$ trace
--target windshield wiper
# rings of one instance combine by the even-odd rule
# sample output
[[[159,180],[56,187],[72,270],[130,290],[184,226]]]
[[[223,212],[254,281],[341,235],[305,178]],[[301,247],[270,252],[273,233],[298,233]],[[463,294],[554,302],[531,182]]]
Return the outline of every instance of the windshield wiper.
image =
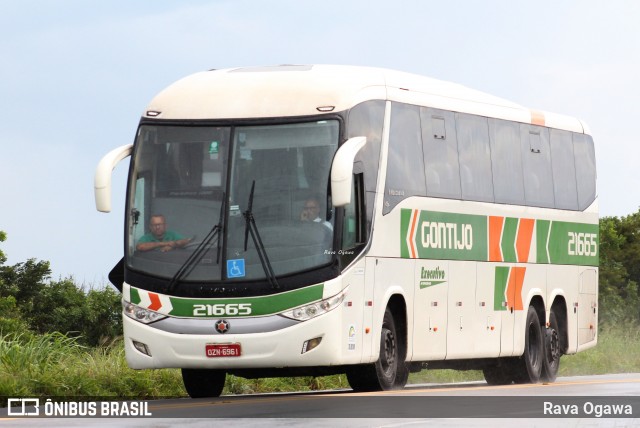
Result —
[[[258,231],[253,214],[252,209],[255,186],[255,180],[253,180],[248,203],[248,209],[243,214],[245,221],[244,251],[246,252],[248,247],[248,236],[251,235],[253,241],[265,274],[271,286],[277,289],[279,286],[272,266],[270,262],[265,248]]]
[[[213,244],[214,239],[218,236],[222,228],[224,209],[226,202],[225,194],[223,193],[219,222],[213,226],[202,241],[176,273],[171,280],[167,288],[167,293],[171,292],[179,281],[190,274]],[[218,237],[217,242],[218,243],[216,261],[219,265],[220,247],[220,240]]]

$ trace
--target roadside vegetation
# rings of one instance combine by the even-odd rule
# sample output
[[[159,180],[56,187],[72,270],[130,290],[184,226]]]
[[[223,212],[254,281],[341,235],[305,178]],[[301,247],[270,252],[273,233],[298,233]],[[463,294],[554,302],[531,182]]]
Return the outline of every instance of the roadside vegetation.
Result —
[[[186,396],[179,370],[173,369],[135,371],[127,367],[121,336],[120,294],[110,287],[96,288],[77,285],[72,277],[56,280],[50,278],[49,262],[32,260],[7,267],[5,255],[0,250],[0,405],[6,404],[6,397],[113,397],[152,398]],[[640,295],[637,287],[640,282],[640,211],[627,217],[605,217],[600,220],[600,263],[599,340],[597,347],[573,356],[563,356],[559,376],[640,372]],[[349,388],[345,376],[311,377],[249,380],[228,376],[223,394],[247,394],[261,392],[307,391]],[[441,383],[483,380],[482,373],[476,371],[425,370],[410,376],[409,383]],[[0,231],[0,243],[6,239],[6,235]]]

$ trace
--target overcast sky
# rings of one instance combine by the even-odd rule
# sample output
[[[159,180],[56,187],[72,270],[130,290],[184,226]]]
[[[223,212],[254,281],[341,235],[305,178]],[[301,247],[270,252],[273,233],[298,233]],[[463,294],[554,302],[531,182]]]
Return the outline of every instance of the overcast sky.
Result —
[[[0,0],[0,227],[9,237],[0,247],[11,265],[32,258],[50,261],[54,279],[70,276],[78,283],[99,286],[107,282],[107,273],[123,254],[124,191],[128,162],[121,163],[115,171],[113,212],[105,215],[94,210],[93,177],[97,161],[112,148],[132,142],[140,115],[153,96],[170,83],[186,75],[207,69],[255,65],[326,63],[386,67],[456,82],[530,107],[578,117],[589,124],[596,143],[600,208],[602,216],[624,216],[637,211],[640,204],[640,143],[636,127],[640,121],[640,1],[555,0],[527,1],[500,0],[466,1],[239,0],[177,1]]]

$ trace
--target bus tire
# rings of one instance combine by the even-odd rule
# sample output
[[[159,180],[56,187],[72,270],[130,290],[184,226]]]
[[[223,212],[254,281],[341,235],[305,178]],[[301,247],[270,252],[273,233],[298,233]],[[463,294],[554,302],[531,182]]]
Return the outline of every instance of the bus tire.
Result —
[[[525,326],[525,346],[524,353],[517,362],[514,380],[517,383],[535,383],[539,382],[542,373],[543,359],[543,336],[539,318],[535,309],[533,306],[529,306]]]
[[[541,378],[543,382],[555,382],[559,368],[561,354],[560,345],[560,333],[556,316],[554,311],[551,310],[549,318],[549,326],[544,329],[544,344],[543,361]]]
[[[226,376],[226,372],[221,370],[207,369],[188,369],[182,368],[182,377],[185,388],[189,396],[193,398],[219,397],[223,391]]]
[[[403,388],[407,382],[409,371],[400,348],[401,344],[398,337],[394,318],[391,310],[387,308],[384,315],[381,331],[380,344],[380,352],[378,360],[373,364],[353,366],[346,371],[347,379],[353,390],[357,392],[390,390]]]

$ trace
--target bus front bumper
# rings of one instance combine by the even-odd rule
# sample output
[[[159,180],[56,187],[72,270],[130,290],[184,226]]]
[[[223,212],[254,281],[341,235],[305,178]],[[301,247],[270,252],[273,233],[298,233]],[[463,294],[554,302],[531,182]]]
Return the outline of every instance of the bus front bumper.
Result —
[[[306,367],[348,364],[348,361],[343,361],[341,349],[346,345],[348,332],[342,332],[340,311],[335,310],[317,317],[280,330],[257,333],[235,334],[214,334],[216,320],[211,321],[211,334],[182,334],[164,331],[131,319],[127,316],[123,316],[126,360],[129,366],[134,369],[167,368],[239,369],[246,368],[293,367]],[[318,345],[311,350],[307,349],[314,344]],[[234,318],[227,321],[233,326]]]

